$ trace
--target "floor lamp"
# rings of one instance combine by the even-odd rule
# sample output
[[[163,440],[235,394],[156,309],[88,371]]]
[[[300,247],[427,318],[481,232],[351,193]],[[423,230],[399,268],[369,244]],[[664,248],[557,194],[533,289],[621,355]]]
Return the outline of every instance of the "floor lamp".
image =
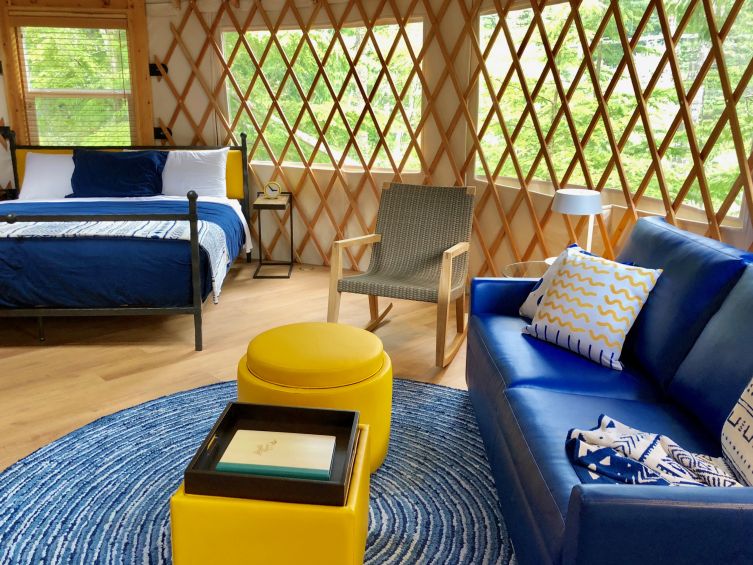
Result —
[[[556,191],[554,197],[551,209],[565,215],[584,216],[588,216],[588,228],[587,241],[585,249],[590,253],[592,246],[594,219],[595,215],[602,213],[602,206],[601,193],[597,191],[593,190],[574,188],[564,188]]]

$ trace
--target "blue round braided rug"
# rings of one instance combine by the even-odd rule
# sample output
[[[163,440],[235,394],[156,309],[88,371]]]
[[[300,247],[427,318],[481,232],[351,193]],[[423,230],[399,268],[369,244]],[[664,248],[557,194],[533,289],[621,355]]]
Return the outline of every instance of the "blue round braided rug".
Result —
[[[183,470],[227,402],[236,399],[235,382],[226,382],[168,396],[102,418],[38,450],[0,474],[0,564],[171,564],[169,516],[169,498],[181,482]],[[511,551],[488,464],[467,393],[443,387],[395,379],[391,443],[387,460],[372,478],[366,564],[504,564],[510,561]]]

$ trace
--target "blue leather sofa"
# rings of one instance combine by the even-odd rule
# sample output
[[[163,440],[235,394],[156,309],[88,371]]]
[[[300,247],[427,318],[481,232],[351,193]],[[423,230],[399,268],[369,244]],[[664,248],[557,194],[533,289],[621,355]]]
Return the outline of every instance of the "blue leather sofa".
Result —
[[[581,485],[564,450],[568,429],[594,427],[601,412],[641,430],[666,434],[690,451],[720,456],[720,432],[727,415],[753,374],[753,255],[673,227],[659,218],[639,220],[618,260],[664,271],[627,338],[622,357],[626,367],[622,372],[607,369],[570,352],[521,333],[526,321],[517,312],[536,280],[479,278],[472,280],[466,380],[492,468],[506,523],[520,564],[575,563],[581,564],[692,563],[753,563],[753,488],[668,487],[633,485]]]

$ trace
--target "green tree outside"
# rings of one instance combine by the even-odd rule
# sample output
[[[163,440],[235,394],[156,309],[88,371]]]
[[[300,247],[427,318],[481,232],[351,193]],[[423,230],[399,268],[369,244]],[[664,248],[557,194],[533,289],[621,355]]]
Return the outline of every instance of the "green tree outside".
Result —
[[[685,91],[689,89],[711,47],[710,35],[702,4],[698,3],[676,50]],[[724,200],[739,172],[731,131],[727,125],[704,164],[715,208]],[[725,104],[718,72],[714,63],[692,104],[691,112],[701,148],[719,119]],[[723,45],[725,57],[733,88],[739,83],[742,73],[753,57],[753,35],[746,27],[753,13],[751,2],[745,4]],[[647,102],[650,121],[657,145],[661,143],[679,109],[679,101],[668,64]],[[665,49],[658,16],[653,10],[634,53],[641,85],[645,89]],[[685,130],[682,124],[674,136],[662,161],[669,192],[675,197],[690,172],[693,162]],[[639,119],[621,154],[632,193],[638,188],[652,163],[642,123]],[[623,53],[613,16],[593,56],[603,92],[611,80]],[[624,70],[608,103],[609,116],[617,139],[622,135],[637,103],[627,70]],[[581,138],[599,106],[586,70],[570,103],[576,129]],[[603,124],[600,119],[584,151],[593,184],[598,182],[612,155]],[[585,55],[573,23],[556,58],[556,65],[567,90]],[[563,116],[548,147],[559,180],[576,154],[567,121]],[[549,72],[535,103],[537,115],[545,135],[562,104]],[[535,32],[521,59],[529,92],[539,79],[547,59],[540,35]],[[499,102],[507,126],[512,132],[524,112],[526,105],[520,81],[515,76]],[[514,145],[525,175],[529,171],[540,146],[532,121],[528,116]],[[495,94],[511,63],[504,35],[499,34],[487,64],[494,79]],[[610,4],[603,0],[583,0],[580,13],[589,43]],[[506,146],[500,124],[494,119],[481,144],[492,168],[496,167]],[[550,45],[554,45],[570,11],[569,3],[547,6],[543,15]],[[753,140],[753,90],[749,87],[737,106],[748,154]],[[619,6],[630,38],[648,6],[648,0],[621,0]],[[507,19],[517,48],[533,17],[531,9],[513,11]],[[672,33],[688,6],[688,0],[670,0],[665,2]],[[498,22],[498,16],[493,14],[481,17],[481,47],[485,49]],[[491,108],[491,94],[483,84],[480,93],[480,121],[486,117]],[[724,22],[734,0],[714,0],[717,22]],[[684,202],[703,207],[697,180]],[[568,183],[587,185],[582,169],[578,164]],[[534,175],[535,179],[549,181],[549,174],[542,158]],[[653,175],[646,194],[658,198],[662,197],[656,179]],[[501,171],[502,176],[517,177],[509,157]],[[614,168],[605,186],[620,189],[619,179]],[[476,174],[484,174],[478,166]]]
[[[309,112],[305,113],[295,132],[301,153],[291,144],[283,155],[296,119],[303,106],[302,97],[290,75],[279,48],[273,43],[265,58],[264,52],[271,39],[269,31],[247,32],[245,37],[253,53],[253,60],[243,45],[239,47],[231,65],[233,76],[244,92],[254,82],[245,100],[258,124],[262,125],[271,108],[272,114],[264,135],[276,159],[293,163],[308,162],[331,165],[333,160],[339,163],[345,152],[343,165],[361,167],[362,163],[353,144],[348,147],[349,131],[354,132],[358,147],[367,165],[376,151],[375,167],[390,168],[392,164],[384,147],[379,143],[380,133],[385,134],[386,146],[398,166],[410,144],[410,137],[403,116],[398,112],[387,130],[389,118],[395,106],[396,97],[385,76],[381,75],[382,63],[365,27],[342,28],[340,41],[332,29],[323,28],[311,30],[309,36],[317,57],[323,65],[332,90],[338,95],[345,119],[336,111],[325,128],[334,107],[334,101],[308,44],[304,45],[294,61],[295,52],[303,33],[298,30],[282,30],[275,35],[288,62],[292,62],[292,69],[316,120],[325,136],[332,157],[327,153]],[[400,40],[389,62],[389,71],[396,93],[404,93],[402,100],[411,129],[415,131],[421,118],[422,92],[418,77],[414,73],[406,88],[406,84],[414,65],[404,38]],[[398,25],[379,25],[372,29],[382,57],[386,59],[398,32]],[[359,125],[358,120],[364,108],[364,97],[355,78],[348,72],[363,40],[366,45],[356,64],[356,72],[367,97],[372,96],[371,104],[376,120],[368,113]],[[421,23],[408,23],[406,30],[414,56],[421,50],[423,27]],[[234,118],[241,108],[241,100],[229,80],[227,86],[230,119]],[[238,41],[237,32],[224,32],[223,37],[224,55],[229,58]],[[256,132],[247,112],[243,111],[236,129],[252,133]],[[404,170],[420,170],[420,164],[416,151],[412,148]],[[275,108],[268,90],[257,74],[257,64],[261,64],[261,71],[275,97],[283,113]],[[261,143],[251,159],[271,161],[267,150]],[[334,47],[327,53],[328,48],[334,40]]]
[[[132,143],[130,120],[130,76],[128,50],[125,30],[115,29],[24,27],[21,31],[28,102],[27,115],[36,122],[37,142],[43,145],[128,145]]]
[[[235,32],[222,33],[223,48],[242,96],[226,81],[230,122],[239,116],[235,130],[257,133],[242,99],[260,127],[271,112],[264,134],[273,155],[260,143],[251,159],[328,165],[363,166],[358,150],[373,167],[390,169],[406,158],[405,171],[422,169],[401,112],[387,126],[397,100],[366,27],[344,27],[338,36],[333,29],[314,28],[296,55],[303,33],[299,30],[280,30],[274,42],[269,31],[251,31],[244,36],[254,56],[248,53]],[[25,74],[40,144],[131,144],[129,59],[125,30],[24,27],[22,31]],[[412,69],[423,40],[423,23],[415,22],[406,26],[410,50],[396,25],[375,25],[372,33],[382,57],[388,57],[396,37],[400,37],[387,66],[412,130],[418,128],[423,104],[421,83]],[[519,78],[514,74],[499,104],[509,132],[520,126],[514,152],[527,175],[541,146],[530,115],[519,125],[527,107]],[[676,49],[686,92],[690,88],[712,46],[703,7],[699,2]],[[723,201],[739,172],[731,131],[726,125],[704,165],[715,207]],[[692,103],[691,112],[701,147],[706,142],[725,106],[718,70],[713,65]],[[753,56],[753,35],[745,26],[753,17],[753,1],[745,3],[723,45],[732,87],[736,87]],[[654,137],[661,144],[680,106],[670,70],[666,67],[647,103]],[[665,50],[657,13],[653,10],[634,53],[640,81],[644,89]],[[512,62],[503,33],[499,33],[486,62],[494,92],[480,79],[479,129],[492,107],[491,100]],[[685,130],[681,124],[662,161],[670,193],[677,195],[693,164]],[[652,162],[640,119],[621,154],[632,192],[637,190]],[[613,16],[592,58],[603,90],[611,80],[623,53]],[[638,102],[625,69],[608,103],[610,121],[619,139]],[[575,28],[571,25],[555,61],[566,90],[585,56]],[[593,183],[598,183],[612,155],[601,118],[584,150]],[[580,137],[599,108],[587,72],[575,91],[570,107]],[[576,154],[566,119],[561,118],[548,148],[559,180]],[[545,134],[562,105],[550,72],[535,100],[536,115]],[[523,53],[522,62],[525,84],[532,91],[548,60],[537,30]],[[483,135],[481,146],[488,165],[494,172],[507,145],[495,115]],[[582,0],[580,14],[589,42],[607,10],[608,0]],[[543,13],[549,44],[554,45],[570,11],[569,3],[547,6]],[[753,87],[748,87],[737,106],[747,152],[753,141]],[[618,5],[631,37],[650,0],[623,0]],[[533,18],[530,8],[511,12],[507,19],[516,49]],[[480,43],[485,50],[499,19],[497,13],[480,17]],[[665,0],[673,33],[690,0]],[[735,0],[714,0],[717,22],[723,23]],[[550,181],[545,162],[541,159],[533,176],[536,180]],[[685,202],[703,206],[696,180]],[[588,184],[579,164],[568,181],[572,184]],[[516,177],[511,158],[507,158],[498,176]],[[652,175],[646,195],[660,198],[656,177]],[[360,90],[350,65],[363,42],[365,45],[354,69],[364,90]],[[606,182],[609,188],[621,188],[614,168]],[[337,112],[327,82],[338,96],[344,116]],[[359,121],[366,97],[374,110]],[[311,110],[294,126],[306,99]],[[291,62],[301,95],[285,61]],[[290,142],[292,130],[301,152]],[[476,174],[485,174],[477,158]],[[354,132],[356,144],[347,143]],[[381,141],[383,135],[392,160]],[[324,75],[315,61],[323,62]]]

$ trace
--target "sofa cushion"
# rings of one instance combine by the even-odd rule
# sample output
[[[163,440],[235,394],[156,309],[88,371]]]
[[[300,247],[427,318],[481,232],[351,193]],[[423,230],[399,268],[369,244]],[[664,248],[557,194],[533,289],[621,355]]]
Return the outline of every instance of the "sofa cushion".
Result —
[[[753,375],[753,355],[750,350],[753,345],[753,265],[747,268],[716,314],[711,318],[670,384],[668,391],[671,396],[695,415],[715,436],[720,434],[725,420]]]
[[[649,268],[660,268],[664,271],[650,295],[627,338],[623,352],[623,360],[636,362],[645,372],[664,386],[669,382],[688,353],[710,318],[717,310],[746,267],[744,259],[752,256],[722,243],[675,228],[659,218],[646,218],[639,220],[618,260]]]
[[[632,399],[656,400],[660,393],[653,383],[628,365],[623,371],[612,370],[594,363],[585,358],[546,342],[541,341],[523,333],[526,322],[521,318],[488,314],[471,316],[468,342],[469,356],[480,356],[489,366],[489,370],[498,373],[501,388],[517,386],[531,386],[572,393]]]
[[[640,430],[665,434],[689,451],[719,456],[719,438],[712,439],[694,421],[679,410],[667,404],[569,394],[538,389],[517,387],[504,391],[505,406],[500,407],[499,416],[504,440],[513,455],[512,463],[516,469],[516,476],[521,477],[526,503],[536,510],[538,527],[549,535],[545,539],[554,562],[560,555],[569,499],[573,486],[580,482],[565,452],[565,441],[570,428],[589,428],[595,425],[600,414],[604,413]],[[614,487],[630,489],[632,485]],[[672,488],[656,486],[657,490]]]
[[[513,463],[514,457],[504,441],[499,414],[508,405],[504,399],[504,390],[497,385],[501,382],[495,371],[488,371],[486,356],[469,356],[466,376],[469,388],[469,395],[475,411],[480,433],[484,443],[506,525],[510,537],[515,540],[515,553],[518,564],[536,564],[553,562],[552,558],[549,554],[548,541],[551,533],[539,529],[538,510],[529,505],[525,496],[523,485],[527,479],[516,474],[516,469]]]

